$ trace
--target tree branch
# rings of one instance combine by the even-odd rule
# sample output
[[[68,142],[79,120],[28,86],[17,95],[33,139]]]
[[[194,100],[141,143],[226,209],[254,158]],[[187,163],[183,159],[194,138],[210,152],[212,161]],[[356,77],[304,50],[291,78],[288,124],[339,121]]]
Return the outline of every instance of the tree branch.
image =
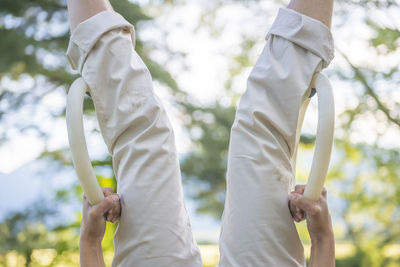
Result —
[[[348,57],[346,55],[339,51],[339,52],[347,62],[354,72],[355,76],[364,87],[365,89],[365,93],[373,98],[375,102],[377,105],[378,109],[382,111],[390,122],[392,122],[398,126],[399,128],[400,126],[400,119],[395,118],[390,114],[390,110],[381,102],[378,96],[375,92],[372,86],[370,86],[365,77],[359,69],[354,65],[352,63]]]

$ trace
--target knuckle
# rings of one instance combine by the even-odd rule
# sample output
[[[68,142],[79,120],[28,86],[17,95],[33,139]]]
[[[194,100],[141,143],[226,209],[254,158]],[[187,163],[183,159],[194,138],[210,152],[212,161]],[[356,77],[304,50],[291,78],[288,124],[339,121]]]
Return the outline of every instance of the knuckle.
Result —
[[[298,184],[295,186],[295,190],[297,191],[301,191],[305,186],[302,184]]]
[[[112,188],[108,187],[103,187],[102,190],[105,196],[106,196],[110,195],[114,193]]]
[[[313,208],[311,210],[312,215],[316,215],[320,214],[321,210],[319,206],[313,206]]]
[[[105,197],[105,201],[106,203],[111,205],[112,203],[113,205],[113,199],[111,197],[107,197],[106,199]]]
[[[315,212],[315,210],[314,209],[310,209],[307,213],[312,216],[316,215]]]
[[[303,184],[299,184],[295,186],[295,191],[298,193],[303,194],[305,189],[305,185]]]

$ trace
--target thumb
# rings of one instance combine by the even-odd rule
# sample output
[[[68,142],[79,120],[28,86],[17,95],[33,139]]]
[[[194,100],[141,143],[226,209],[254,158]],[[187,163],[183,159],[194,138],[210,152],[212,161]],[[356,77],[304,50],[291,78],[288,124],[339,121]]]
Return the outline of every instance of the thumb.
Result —
[[[318,202],[313,201],[305,198],[301,195],[296,193],[292,193],[289,197],[290,200],[293,204],[301,209],[310,215],[314,215],[318,213],[320,210],[320,206],[319,208]]]
[[[102,216],[108,211],[114,207],[114,205],[116,205],[118,200],[117,196],[113,195],[108,195],[110,196],[105,197],[100,203],[94,206],[93,205],[92,212],[98,216]]]

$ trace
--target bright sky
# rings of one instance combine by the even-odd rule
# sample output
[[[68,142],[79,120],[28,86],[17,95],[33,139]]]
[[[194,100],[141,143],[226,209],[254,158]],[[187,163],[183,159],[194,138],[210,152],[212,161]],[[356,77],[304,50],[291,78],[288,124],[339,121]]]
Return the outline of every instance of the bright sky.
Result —
[[[211,8],[207,1],[193,0],[178,6],[166,7],[161,14],[157,9],[149,9],[148,12],[156,17],[155,23],[135,26],[142,39],[158,43],[161,48],[151,53],[152,57],[166,67],[177,81],[179,85],[201,103],[206,104],[225,97],[223,87],[228,75],[229,66],[233,63],[229,60],[239,52],[238,47],[243,38],[250,37],[259,39],[254,48],[250,51],[251,59],[255,61],[264,44],[264,37],[279,7],[270,1],[252,2],[246,7],[236,3],[225,5],[217,11],[215,25],[220,35],[214,35],[205,24],[199,27],[198,22],[204,7]],[[53,120],[48,111],[55,112],[65,105],[66,98],[60,89],[44,98],[37,112],[32,115],[26,110],[8,120],[18,121],[33,120],[52,136],[46,145],[39,137],[14,130],[11,134],[14,138],[0,146],[0,181],[7,181],[7,194],[0,195],[0,203],[7,203],[13,198],[17,204],[6,207],[0,205],[0,213],[11,207],[18,207],[28,204],[31,197],[19,189],[21,184],[32,185],[31,191],[39,191],[41,184],[34,180],[23,176],[31,174],[36,163],[25,164],[35,159],[45,146],[49,149],[54,149],[68,145],[66,126],[63,119]],[[357,65],[371,66],[383,71],[399,63],[400,51],[388,57],[379,56],[369,48],[365,40],[372,34],[361,19],[364,13],[359,10],[355,10],[345,21],[334,21],[335,26],[333,30],[336,47],[347,55]],[[399,130],[394,127],[387,127],[370,114],[367,114],[355,124],[352,136],[352,141],[375,143],[380,128],[383,136],[380,140],[380,145],[391,147],[398,140]],[[332,75],[332,81],[335,93],[335,102],[337,114],[350,107],[354,107],[357,103],[356,95],[361,89]],[[173,101],[161,85],[156,84],[157,93],[161,96],[171,118],[176,134],[178,150],[182,154],[190,151],[190,143],[180,124],[178,111],[171,105]],[[209,220],[194,214],[193,202],[189,207],[195,231],[199,238],[215,236],[219,226]],[[100,147],[96,144],[102,143],[101,135],[87,135],[89,153],[92,159],[107,152],[105,146]],[[302,130],[312,133],[316,130],[316,104],[315,99],[311,105]],[[376,18],[383,24],[391,25],[396,24],[400,29],[400,17],[391,9],[389,15],[376,12]],[[244,92],[248,70],[234,79],[233,88],[234,92]],[[330,74],[334,68],[349,68],[338,53],[334,61],[326,73]],[[385,84],[392,100],[400,101],[400,92],[389,91],[390,85]],[[14,88],[29,87],[30,79],[26,78],[20,83],[14,84]],[[185,53],[184,63],[179,56],[170,57],[165,48],[165,44],[174,54]],[[97,122],[85,120],[85,127],[89,129]],[[1,83],[16,83],[4,78]],[[162,34],[163,30],[168,33],[165,38]],[[15,196],[25,200],[18,201]],[[341,131],[337,131],[337,136],[341,135]],[[21,170],[22,165],[26,171]]]

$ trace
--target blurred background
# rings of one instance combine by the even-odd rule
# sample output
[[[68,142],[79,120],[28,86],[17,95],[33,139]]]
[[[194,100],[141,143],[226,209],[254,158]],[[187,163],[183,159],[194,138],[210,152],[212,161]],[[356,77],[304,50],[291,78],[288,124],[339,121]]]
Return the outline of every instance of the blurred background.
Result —
[[[78,246],[82,192],[71,164],[65,121],[66,90],[77,76],[69,68],[65,56],[69,35],[69,27],[65,0],[0,0],[0,186],[0,266],[79,266]],[[225,196],[225,171],[230,129],[239,97],[245,89],[246,79],[265,43],[264,38],[279,8],[286,5],[287,1],[193,0],[189,1],[169,0],[113,0],[113,7],[136,27],[136,48],[152,73],[157,94],[161,97],[172,121],[180,155],[185,196],[195,236],[200,246],[205,266],[216,266],[218,259],[218,246],[219,224]],[[400,0],[336,0],[332,32],[335,38],[336,58],[325,72],[333,82],[337,116],[334,148],[329,175],[326,184],[336,239],[337,266],[359,267],[400,266],[400,89],[400,72],[398,67],[400,62]],[[111,161],[100,134],[91,100],[87,98],[84,105],[85,115],[84,122],[89,153],[101,186],[116,187]],[[317,119],[317,104],[314,98],[308,110],[302,132],[296,175],[298,183],[306,182],[312,157]],[[107,265],[111,263],[113,252],[112,238],[116,226],[108,224],[103,246]],[[310,244],[304,221],[297,226],[308,256]]]

